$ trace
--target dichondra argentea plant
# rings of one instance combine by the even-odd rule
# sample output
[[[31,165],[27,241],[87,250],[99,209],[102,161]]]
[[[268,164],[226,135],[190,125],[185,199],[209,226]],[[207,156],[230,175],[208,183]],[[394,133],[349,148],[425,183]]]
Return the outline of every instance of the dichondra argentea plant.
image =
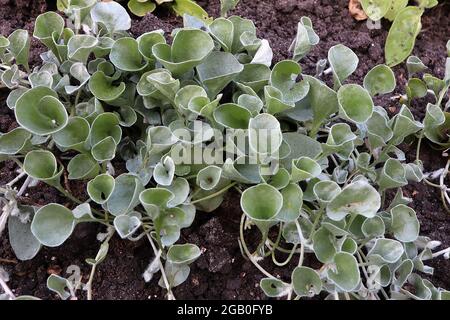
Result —
[[[318,61],[316,75],[305,75],[299,63],[319,41],[311,20],[303,16],[291,47],[292,59],[278,62],[272,67],[272,51],[267,40],[258,38],[252,21],[235,16],[210,21],[189,16],[184,17],[185,26],[167,35],[159,29],[134,38],[128,33],[132,21],[125,9],[115,2],[102,2],[89,5],[66,8],[67,20],[54,12],[46,12],[37,18],[33,35],[49,49],[41,55],[42,63],[32,68],[28,63],[30,43],[28,31],[18,29],[7,37],[0,37],[1,85],[11,90],[6,102],[14,112],[18,127],[0,136],[0,159],[18,164],[18,176],[1,188],[3,208],[0,227],[8,229],[11,246],[20,260],[31,260],[43,246],[61,246],[81,223],[98,223],[105,226],[105,232],[98,235],[99,249],[97,256],[85,261],[93,267],[88,282],[83,284],[78,277],[67,279],[52,274],[47,285],[64,299],[74,298],[82,287],[92,300],[92,281],[97,267],[107,256],[110,238],[115,234],[131,241],[147,238],[154,256],[143,276],[146,282],[158,277],[169,298],[175,298],[172,289],[188,279],[191,264],[203,253],[197,244],[181,243],[180,232],[192,224],[197,211],[212,212],[222,204],[225,192],[231,189],[239,190],[242,213],[239,240],[243,254],[266,276],[259,285],[268,296],[295,299],[319,295],[328,299],[449,299],[449,292],[421,277],[434,271],[425,261],[440,256],[448,257],[449,249],[433,252],[441,243],[420,235],[420,223],[401,189],[411,183],[433,178],[424,174],[420,158],[409,164],[399,145],[415,138],[426,139],[444,149],[450,146],[448,106],[441,106],[450,84],[450,58],[444,80],[425,74],[422,79],[415,76],[425,68],[418,57],[410,57],[407,62],[410,78],[398,113],[390,118],[383,107],[374,104],[374,96],[391,93],[397,87],[394,73],[387,65],[378,65],[369,71],[361,84],[346,81],[357,68],[359,59],[352,50],[340,44],[329,49],[327,60]],[[40,182],[52,186],[72,202],[70,207],[50,202],[42,207],[23,205],[18,200],[28,187]],[[277,266],[285,266],[295,258],[298,262],[289,279],[278,279],[260,265],[262,259],[271,259]],[[415,119],[408,106],[412,100],[428,94],[434,95],[436,102],[428,105],[423,123]],[[64,178],[86,182],[87,199],[78,199],[67,190]],[[246,243],[247,229],[259,230],[261,243]],[[120,161],[126,163],[126,173],[116,174],[114,165]],[[320,262],[320,268],[308,267],[306,255]],[[448,189],[439,188],[448,196]]]

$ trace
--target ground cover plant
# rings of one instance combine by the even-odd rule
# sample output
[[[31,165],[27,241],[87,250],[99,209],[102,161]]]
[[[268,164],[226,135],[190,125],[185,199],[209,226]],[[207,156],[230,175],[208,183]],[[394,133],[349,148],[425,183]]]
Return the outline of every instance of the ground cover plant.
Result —
[[[407,162],[399,146],[419,137],[448,149],[448,106],[442,106],[450,81],[448,67],[443,80],[426,74],[418,78],[424,67],[418,57],[409,57],[407,64],[410,78],[400,101],[401,111],[392,117],[373,102],[375,97],[392,92],[396,86],[395,76],[387,65],[378,65],[368,72],[360,84],[345,81],[357,68],[358,58],[349,47],[338,44],[329,49],[327,60],[319,61],[316,74],[306,75],[299,63],[319,41],[310,19],[303,16],[291,47],[292,59],[280,61],[271,68],[273,53],[266,39],[258,39],[253,22],[234,16],[216,19],[209,24],[191,17],[185,17],[185,27],[174,31],[170,37],[159,31],[148,32],[135,39],[127,33],[131,23],[123,8],[111,2],[94,5],[78,25],[72,15],[74,29],[66,27],[64,19],[51,11],[37,18],[34,34],[50,51],[44,54],[42,66],[30,70],[28,63],[29,37],[21,29],[2,39],[2,84],[12,90],[6,103],[14,111],[19,127],[0,136],[2,157],[15,161],[23,170],[2,189],[5,203],[2,221],[8,225],[10,242],[19,259],[31,259],[42,246],[59,246],[69,238],[78,223],[97,223],[105,225],[96,257],[85,261],[93,267],[91,275],[85,284],[77,277],[66,279],[52,274],[48,280],[48,287],[64,299],[76,297],[78,289],[86,288],[88,298],[92,298],[92,283],[96,268],[106,257],[110,240],[114,233],[131,241],[147,238],[154,255],[143,277],[148,282],[157,274],[169,298],[174,298],[172,289],[189,278],[189,265],[203,253],[197,245],[180,242],[180,230],[192,224],[197,210],[211,212],[221,204],[227,191],[235,188],[240,193],[242,214],[239,240],[243,254],[267,277],[259,284],[268,296],[297,299],[321,294],[323,298],[364,299],[392,298],[447,299],[448,292],[435,286],[420,274],[434,271],[423,262],[435,257],[448,255],[448,249],[432,253],[440,243],[419,235],[420,225],[401,189],[410,183],[425,180],[419,155],[415,162]],[[76,204],[68,208],[52,203],[36,208],[17,203],[16,198],[38,180],[55,188]],[[264,257],[283,267],[293,259],[299,260],[289,279],[280,280],[260,265]],[[426,95],[435,96],[422,123],[415,119],[408,106],[415,100]],[[79,201],[65,189],[65,180],[87,180],[88,202]],[[202,161],[177,163],[176,155],[199,151]],[[259,243],[247,243],[246,235],[248,228],[260,230]],[[438,176],[443,182],[449,166],[443,170],[425,175],[426,182]],[[117,174],[116,159],[126,161],[126,173]],[[305,263],[305,256],[312,256],[321,263],[316,268]],[[334,80],[328,85],[320,79],[331,73]],[[435,186],[448,196],[448,190],[441,182]],[[232,149],[222,150],[222,137]],[[26,177],[20,189],[11,187]],[[393,191],[396,196],[388,201],[386,194]],[[284,262],[277,261],[280,254],[288,257]]]

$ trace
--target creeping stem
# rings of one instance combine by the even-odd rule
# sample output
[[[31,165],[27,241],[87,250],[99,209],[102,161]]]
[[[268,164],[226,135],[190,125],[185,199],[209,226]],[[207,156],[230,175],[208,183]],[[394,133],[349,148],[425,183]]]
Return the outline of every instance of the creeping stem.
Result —
[[[246,218],[245,214],[243,214],[241,218],[240,227],[240,241],[243,249],[245,253],[248,258],[255,266],[257,268],[266,276],[272,279],[276,279],[274,276],[267,271],[261,266],[259,264],[256,260],[255,258],[250,252],[246,244],[244,236],[244,226]]]
[[[162,276],[162,278],[168,292],[168,299],[171,300],[176,300],[174,295],[172,291],[162,263],[160,258],[161,254],[161,249],[158,250],[154,243],[153,239],[149,233],[146,233],[151,246],[156,258],[158,259],[158,262]]]
[[[98,264],[97,260],[92,266],[88,282],[86,283],[87,297],[88,300],[92,300],[92,285],[96,270]],[[115,233],[115,229],[112,229],[108,236],[104,242],[105,243],[109,243],[110,240]],[[99,249],[99,253],[100,251],[102,249]]]
[[[212,194],[200,199],[197,199],[191,202],[191,204],[199,203],[200,202],[211,199],[223,193],[238,183],[236,182],[234,182],[232,183],[220,190]]]

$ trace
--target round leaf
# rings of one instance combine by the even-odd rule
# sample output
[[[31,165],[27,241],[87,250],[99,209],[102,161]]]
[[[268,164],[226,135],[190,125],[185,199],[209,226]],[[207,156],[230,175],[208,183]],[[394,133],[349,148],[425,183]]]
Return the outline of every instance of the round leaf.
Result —
[[[198,186],[204,190],[211,190],[216,187],[220,180],[222,173],[222,169],[219,167],[211,165],[211,166],[206,167],[199,171],[197,175],[197,179],[196,181]]]
[[[341,86],[344,81],[355,71],[358,65],[359,60],[355,53],[349,48],[341,44],[339,44],[330,48],[328,52],[328,60],[332,69],[334,81],[337,88]]]
[[[19,206],[17,210],[20,210],[19,216],[10,216],[8,220],[8,230],[9,240],[12,248],[17,258],[23,261],[29,260],[36,256],[40,249],[41,245],[37,238],[32,234],[31,229],[31,221],[22,221],[20,216],[29,215],[28,219],[32,219],[34,215],[34,208],[27,206]]]
[[[404,249],[402,245],[399,241],[388,239],[380,238],[382,239],[377,239],[374,245],[367,255],[370,262],[377,264],[392,263],[397,262],[404,253]]]
[[[266,184],[260,184],[249,188],[244,191],[241,197],[241,207],[246,215],[251,219],[258,221],[272,221],[281,209],[283,204],[283,195],[275,188]]]
[[[214,44],[210,36],[205,32],[198,29],[185,28],[178,31],[174,37],[172,47],[166,44],[160,43],[153,46],[152,51],[157,60],[173,74],[178,76],[184,74],[201,63],[210,54],[214,47]]]
[[[117,68],[124,71],[132,72],[136,72],[141,70],[145,68],[147,64],[143,59],[143,57],[140,52],[139,49],[138,41],[130,37],[126,37],[117,40],[111,49],[110,56],[110,60],[115,66]]]
[[[131,25],[131,19],[124,7],[122,7],[119,3],[112,1],[106,2],[99,2],[92,8],[91,13],[91,17],[94,22],[98,23],[102,23],[110,34],[114,33],[116,31],[124,31],[130,29]]]
[[[112,193],[114,189],[115,185],[115,179],[111,176],[107,174],[103,174],[96,176],[93,180],[89,181],[87,187],[87,191],[91,199],[95,202],[99,204],[103,204],[108,200]]]
[[[371,116],[373,111],[374,105],[371,97],[367,91],[362,87],[358,85],[354,84],[350,84],[341,86],[337,94],[339,105],[339,110],[342,117],[347,120],[352,121],[358,124],[365,123]]]
[[[369,92],[372,97],[379,94],[384,94],[392,92],[396,86],[396,81],[395,76],[392,70],[388,66],[384,65],[377,65],[368,72],[364,78],[363,84],[365,89]]]
[[[343,188],[341,192],[327,205],[326,212],[328,217],[333,220],[338,221],[343,219],[349,214],[358,214],[369,218],[375,216],[381,205],[381,199],[380,195],[376,189],[366,182],[362,180],[360,180],[350,184]]]
[[[300,215],[300,210],[302,206],[303,200],[303,193],[301,188],[296,184],[291,183],[283,189],[281,190],[281,194],[283,198],[283,205],[281,209],[278,213],[276,217],[279,220],[287,222],[290,221],[295,221]]]
[[[23,127],[33,133],[39,135],[46,135],[54,133],[65,127],[68,121],[68,116],[64,105],[59,101],[56,93],[52,90],[46,87],[36,87],[25,92],[16,102],[15,115],[18,123]]]
[[[292,274],[292,282],[293,288],[296,294],[301,297],[312,297],[319,294],[322,289],[322,281],[320,277],[316,271],[308,267],[296,267]]]
[[[361,280],[357,262],[356,258],[352,255],[346,252],[340,252],[335,255],[333,261],[334,262],[335,270],[329,269],[327,274],[329,279],[333,281],[341,290],[348,292],[355,290],[359,284]]]
[[[117,216],[125,214],[131,211],[139,202],[139,195],[144,188],[142,184],[138,178],[130,174],[123,174],[116,178],[115,182],[115,186],[113,191],[109,198],[106,202],[106,206],[108,210],[112,215]]]
[[[181,245],[174,245],[170,247],[167,253],[167,260],[171,263],[180,265],[181,264],[186,264],[184,265],[190,264],[196,260],[201,254],[200,249],[196,245],[192,244],[185,244]]]
[[[419,235],[420,228],[420,224],[417,218],[414,210],[402,204],[400,204],[391,209],[391,213],[392,219],[391,229],[394,233],[395,238],[400,241],[405,242],[411,242],[416,240]]]
[[[114,226],[119,235],[122,239],[125,239],[133,235],[134,232],[141,226],[141,222],[138,217],[134,216],[126,215],[121,215],[114,218]]]
[[[42,244],[49,247],[57,247],[64,243],[71,235],[75,227],[76,222],[72,213],[70,210],[61,205],[53,203],[40,208],[35,215],[31,226],[31,230],[33,234],[40,242]]]
[[[263,278],[260,282],[260,286],[266,295],[266,296],[274,298],[281,297],[282,297],[288,294],[289,290],[289,285],[278,279],[270,278]]]

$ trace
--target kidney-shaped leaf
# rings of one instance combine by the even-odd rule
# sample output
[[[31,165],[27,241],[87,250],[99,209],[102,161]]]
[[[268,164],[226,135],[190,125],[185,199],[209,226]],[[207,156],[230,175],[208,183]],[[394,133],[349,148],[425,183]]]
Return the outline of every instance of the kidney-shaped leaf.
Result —
[[[142,184],[139,179],[135,176],[130,174],[123,174],[115,179],[115,184],[114,189],[112,193],[106,203],[108,210],[112,215],[117,216],[125,214],[131,211],[139,202],[139,196],[141,192],[144,188]]]
[[[286,296],[289,292],[290,286],[282,281],[278,279],[272,278],[263,278],[260,282],[260,286],[266,295],[266,296],[274,298],[279,297]]]
[[[335,239],[333,235],[325,226],[321,226],[318,230],[315,231],[312,237],[313,242],[313,246],[314,252],[318,260],[324,263],[328,263],[332,261],[333,258],[336,253]]]
[[[274,153],[278,151],[282,143],[283,139],[280,124],[278,120],[274,116],[267,113],[262,113],[253,118],[250,119],[248,127],[249,143],[251,150],[257,154],[270,156],[274,156]]]
[[[131,26],[131,19],[124,7],[122,7],[119,3],[112,1],[107,2],[99,2],[92,8],[91,12],[91,16],[92,20],[96,23],[100,23],[104,25],[109,33],[112,34],[117,31],[123,31],[128,30]]]
[[[22,29],[18,29],[11,33],[8,38],[9,44],[8,49],[15,59],[17,65],[23,65],[27,69],[29,69],[28,63],[30,44],[30,39],[28,31]]]
[[[226,103],[216,108],[213,114],[215,121],[227,128],[240,129],[247,129],[251,118],[251,113],[247,109],[240,106],[236,104],[230,103]]]
[[[407,185],[406,175],[406,171],[398,159],[389,158],[385,163],[380,173],[378,181],[379,186],[383,190],[391,188],[401,187],[402,186]]]
[[[197,68],[198,75],[201,82],[206,89],[210,98],[214,97],[224,89],[244,68],[235,57],[235,56],[230,53],[217,51],[219,52],[212,52]]]
[[[318,273],[314,270],[308,267],[296,267],[292,274],[292,283],[294,291],[298,296],[303,297],[312,297],[319,294],[322,289],[322,281]]]
[[[328,203],[334,199],[341,191],[341,189],[337,183],[333,181],[329,180],[330,181],[320,181],[314,185],[313,190],[314,194],[319,201],[323,203]]]
[[[96,160],[88,154],[78,154],[69,161],[67,168],[69,174],[68,178],[72,180],[84,179],[88,179],[94,177],[98,174],[100,168]]]
[[[357,123],[357,124],[364,123],[371,117],[373,111],[374,105],[372,99],[367,90],[360,86],[355,84],[349,84],[341,86],[337,94],[339,105],[339,110],[342,117],[347,120]]]
[[[257,221],[272,221],[281,209],[283,204],[283,195],[275,188],[266,184],[260,184],[249,188],[244,191],[241,198],[241,207],[246,215],[251,219]]]
[[[154,219],[156,219],[159,214],[161,209],[165,210],[169,206],[169,202],[175,197],[172,192],[164,188],[150,188],[152,189],[147,189],[141,192],[139,199],[142,205],[146,211],[148,215]]]
[[[95,119],[92,124],[90,135],[90,142],[91,146],[94,146],[105,139],[105,138],[112,137],[116,145],[121,141],[122,131],[119,125],[119,119],[114,113],[105,112],[98,115]]]
[[[392,67],[400,63],[410,55],[413,49],[416,38],[420,31],[421,27],[421,17],[424,11],[423,9],[415,6],[409,6],[401,10],[398,14],[397,14],[387,37],[385,47],[385,54],[386,64]]]
[[[291,183],[281,190],[281,192],[283,199],[283,205],[276,217],[279,220],[287,222],[290,221],[295,221],[300,215],[300,210],[302,206],[303,200],[303,193],[301,188],[296,184]]]
[[[167,186],[171,185],[174,178],[175,170],[175,164],[172,158],[168,156],[162,160],[162,161],[157,164],[155,168],[153,173],[155,181],[159,184],[165,186]]]
[[[19,215],[22,216],[29,215],[26,221],[22,221],[21,217],[17,216],[10,216],[8,220],[8,230],[9,240],[12,248],[17,258],[23,261],[32,259],[39,251],[41,247],[39,240],[32,234],[31,229],[31,220],[34,215],[34,208],[30,206],[19,206],[18,208],[20,211]]]
[[[392,70],[388,66],[384,65],[377,65],[368,72],[364,78],[363,85],[365,89],[369,92],[372,97],[379,94],[384,94],[392,92],[396,86],[396,81],[395,76]]]
[[[159,43],[153,46],[152,51],[153,54],[159,62],[163,65],[173,74],[178,76],[182,75],[203,62],[204,59],[210,54],[214,47],[214,43],[209,34],[199,29],[184,28],[177,32],[173,40],[172,46],[163,43]]]
[[[145,68],[147,64],[143,58],[139,50],[139,46],[138,41],[133,38],[129,37],[125,37],[117,40],[111,49],[110,56],[111,61],[115,66],[117,68],[124,71],[132,72],[136,72],[141,70]]]
[[[370,262],[377,264],[392,263],[397,262],[404,253],[404,249],[402,245],[399,241],[388,239],[380,238],[382,239],[377,239],[374,245],[367,255]]]
[[[58,173],[58,166],[57,161],[55,157],[50,151],[44,150],[33,150],[26,155],[24,161],[24,171],[30,176],[35,179],[46,182],[50,185],[56,186],[59,185],[59,179],[62,172],[62,168]]]
[[[143,34],[137,38],[139,52],[149,61],[154,61],[155,59],[153,55],[152,50],[153,46],[159,43],[166,43],[166,41],[164,37],[164,32],[161,30],[156,30],[154,31],[148,32]]]
[[[403,242],[411,242],[416,240],[419,235],[420,228],[420,224],[413,209],[406,206],[402,204],[400,204],[391,209],[391,213],[392,219],[391,229],[393,232],[396,239]]]
[[[116,85],[113,82],[114,79],[108,76],[102,71],[98,71],[93,74],[89,80],[89,88],[92,93],[97,99],[108,102],[119,98],[126,88],[125,82],[120,82],[120,84]]]
[[[58,49],[57,45],[60,38],[63,33],[65,23],[63,18],[55,12],[50,11],[44,13],[40,15],[36,18],[34,31],[32,36],[38,39],[44,44],[58,57]]]
[[[336,88],[339,88],[342,84],[356,69],[358,65],[359,60],[355,53],[349,48],[341,44],[339,44],[330,48],[328,52],[328,60],[333,72],[333,76]]]
[[[270,85],[279,90],[282,94],[282,101],[289,103],[295,103],[299,101],[305,97],[308,93],[309,89],[309,83],[306,81],[296,82],[297,76],[303,71],[299,64],[294,61],[290,60],[285,60],[276,64],[273,68],[270,78]]]
[[[179,264],[190,264],[196,260],[201,254],[201,250],[194,244],[184,244],[180,245],[174,245],[170,247],[167,253],[167,258],[170,263],[181,265]]]
[[[339,288],[346,292],[350,292],[356,289],[360,282],[360,275],[356,258],[352,255],[346,252],[340,252],[335,255],[333,261],[336,270],[330,269],[327,274],[329,279],[333,281]]]
[[[314,160],[308,157],[301,157],[297,159],[292,161],[291,181],[296,182],[302,181],[317,177],[321,172],[322,170],[319,164]]]
[[[73,35],[69,40],[67,46],[68,54],[68,58],[73,61],[81,62],[84,66],[87,62],[89,56],[96,46],[97,46],[98,42],[97,38],[91,35]]]
[[[72,211],[61,205],[53,203],[40,208],[35,215],[31,226],[31,230],[33,234],[40,242],[42,244],[49,247],[57,247],[64,243],[70,236],[75,228],[76,222],[72,213]]]
[[[58,131],[65,127],[68,121],[68,117],[67,112],[64,106],[58,99],[56,92],[46,87],[36,87],[25,92],[16,102],[15,115],[18,123],[23,127],[33,133],[39,135],[47,135]]]
[[[380,216],[373,216],[375,217],[365,219],[361,227],[361,230],[365,236],[365,237],[370,238],[379,237],[384,235],[385,233],[385,224],[383,220]]]
[[[29,142],[31,138],[31,133],[26,130],[22,128],[16,128],[5,134],[0,135],[0,154],[13,155],[18,153],[22,151],[26,146]]]
[[[119,215],[121,216],[116,216],[114,220],[114,226],[119,235],[122,239],[125,239],[133,235],[141,225],[141,222],[138,217],[130,215]]]
[[[103,174],[96,176],[93,180],[89,181],[87,187],[87,191],[91,199],[95,202],[99,204],[103,204],[108,200],[112,193],[114,189],[115,185],[115,179],[108,174]]]
[[[368,183],[362,180],[359,180],[351,183],[342,189],[342,191],[328,204],[326,209],[327,215],[330,219],[337,221],[341,220],[349,214],[355,214],[362,215],[369,218],[375,216],[381,205],[381,198],[377,190]]]
[[[64,149],[73,149],[81,152],[85,150],[85,144],[87,141],[90,131],[90,126],[88,121],[81,117],[75,116],[69,118],[67,125],[61,130],[53,134],[53,138],[56,144]]]
[[[201,189],[206,190],[211,190],[215,188],[219,182],[222,174],[222,169],[219,167],[212,165],[209,166],[202,169],[198,172],[197,177],[196,183]]]

